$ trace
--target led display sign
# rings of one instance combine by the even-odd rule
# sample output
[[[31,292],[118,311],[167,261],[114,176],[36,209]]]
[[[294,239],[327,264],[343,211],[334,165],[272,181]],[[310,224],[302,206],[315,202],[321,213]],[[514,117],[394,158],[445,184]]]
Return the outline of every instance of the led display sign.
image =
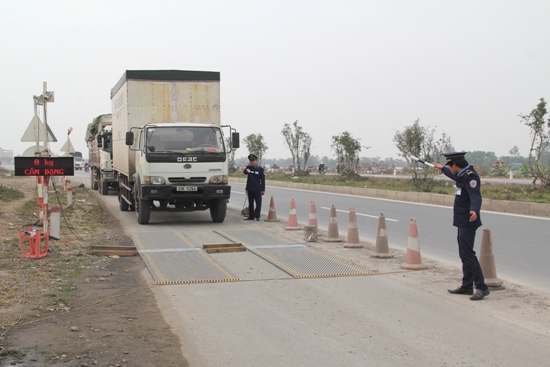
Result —
[[[15,176],[74,176],[74,158],[72,157],[14,157]]]

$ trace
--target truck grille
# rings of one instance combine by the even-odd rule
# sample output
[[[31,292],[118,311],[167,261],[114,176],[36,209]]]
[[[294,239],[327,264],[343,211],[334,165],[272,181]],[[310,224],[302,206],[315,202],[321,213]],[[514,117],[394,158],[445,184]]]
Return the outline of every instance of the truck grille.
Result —
[[[188,178],[182,177],[169,177],[168,179],[170,183],[180,184],[183,183],[201,183],[206,181],[206,177],[192,177]]]

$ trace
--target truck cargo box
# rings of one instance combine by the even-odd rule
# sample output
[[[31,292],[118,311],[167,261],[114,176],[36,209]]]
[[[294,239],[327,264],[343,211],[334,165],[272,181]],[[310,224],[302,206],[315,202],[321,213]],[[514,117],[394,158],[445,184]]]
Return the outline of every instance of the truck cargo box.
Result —
[[[113,162],[114,170],[125,175],[131,180],[135,170],[135,152],[131,151],[125,143],[126,133],[133,127],[138,127],[148,124],[166,124],[178,122],[185,122],[207,124],[220,126],[220,72],[198,71],[164,70],[127,70],[111,91],[113,148]]]

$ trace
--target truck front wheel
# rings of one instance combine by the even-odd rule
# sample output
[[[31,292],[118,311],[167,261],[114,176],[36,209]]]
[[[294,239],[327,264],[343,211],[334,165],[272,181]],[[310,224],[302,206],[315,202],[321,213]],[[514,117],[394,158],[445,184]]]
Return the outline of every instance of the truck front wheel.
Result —
[[[151,202],[152,201],[139,199],[139,195],[136,195],[135,203],[134,205],[138,223],[141,224],[146,224],[149,222],[151,210]]]
[[[211,217],[213,222],[223,222],[225,218],[226,214],[227,206],[227,199],[219,199],[211,203],[210,210]]]

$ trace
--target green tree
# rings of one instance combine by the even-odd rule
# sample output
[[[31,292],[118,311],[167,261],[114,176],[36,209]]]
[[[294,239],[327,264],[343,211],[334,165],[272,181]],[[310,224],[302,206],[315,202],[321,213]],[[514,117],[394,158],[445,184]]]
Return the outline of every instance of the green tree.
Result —
[[[262,159],[265,153],[268,149],[268,147],[262,135],[263,134],[251,134],[246,136],[243,141],[246,146],[248,150],[249,154],[255,154],[258,158],[258,164],[261,165]]]
[[[298,125],[297,119],[292,125],[285,124],[281,133],[285,139],[285,143],[289,149],[291,153],[294,169],[298,171],[302,171],[301,163],[303,158],[304,164],[303,169],[305,169],[308,160],[310,156],[310,149],[312,140],[309,134],[303,131],[302,127]]]
[[[428,127],[424,127],[420,125],[420,119],[416,119],[411,126],[407,126],[401,131],[397,131],[393,139],[399,152],[399,155],[403,157],[411,169],[413,183],[419,191],[431,191],[434,185],[433,179],[427,177],[433,170],[426,165],[420,164],[411,157],[414,156],[427,162],[431,162],[435,160],[436,154],[440,154],[442,150],[452,145],[449,138],[444,134],[438,142],[434,139],[435,129]]]
[[[542,97],[536,108],[533,109],[529,115],[519,115],[523,123],[531,129],[530,133],[531,139],[527,165],[530,173],[533,179],[532,183],[535,188],[539,180],[541,188],[550,186],[550,167],[544,167],[542,164],[542,159],[550,144],[550,119],[546,118],[547,114],[546,101]]]
[[[345,169],[341,172],[344,174],[357,173],[357,169],[359,161],[359,155],[362,147],[360,143],[360,139],[356,139],[348,132],[346,131],[338,135],[332,137],[332,143],[331,147],[337,157],[338,163],[345,164]],[[366,147],[364,148],[368,149],[371,147]]]

